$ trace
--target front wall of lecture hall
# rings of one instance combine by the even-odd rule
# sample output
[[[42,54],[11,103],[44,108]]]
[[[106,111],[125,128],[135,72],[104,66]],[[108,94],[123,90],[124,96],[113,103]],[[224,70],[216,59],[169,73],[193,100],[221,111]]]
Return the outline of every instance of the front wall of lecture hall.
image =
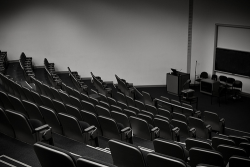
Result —
[[[137,100],[144,102],[142,91],[147,92],[154,98],[166,97],[176,100],[180,99],[176,96],[166,92],[166,74],[171,72],[171,68],[190,74],[191,84],[194,84],[195,74],[200,75],[203,70],[207,72],[210,78],[214,72],[215,64],[215,52],[217,47],[237,51],[250,52],[250,19],[249,3],[244,0],[230,0],[226,1],[220,0],[191,0],[187,1],[179,0],[158,0],[118,1],[114,0],[78,1],[57,0],[33,1],[26,0],[22,1],[13,0],[1,2],[0,18],[1,22],[0,31],[0,48],[2,55],[6,50],[9,63],[5,70],[5,74],[10,75],[15,81],[34,90],[36,85],[23,75],[18,61],[22,52],[28,57],[32,57],[32,62],[35,78],[50,86],[54,86],[48,78],[44,68],[44,58],[47,58],[50,63],[54,63],[54,69],[61,80],[69,86],[76,89],[74,82],[70,79],[67,67],[80,75],[87,86],[91,89],[97,90],[90,81],[90,72],[107,82],[107,86],[112,88],[113,98],[117,100],[117,89],[112,83],[117,84],[116,75],[137,87],[135,91]],[[250,86],[249,78],[216,71],[217,76],[223,75],[239,80],[243,83],[241,99],[233,99],[229,94],[226,99],[222,96],[219,101],[218,97],[211,98],[208,94],[200,93],[198,87],[194,87],[195,93],[199,100],[197,105],[203,119],[203,111],[209,111],[217,113],[220,118],[226,118],[226,135],[250,136],[249,121],[249,102]],[[0,163],[16,165],[25,164],[33,166],[41,166],[32,145],[24,141],[0,133],[1,137],[0,142]],[[99,147],[104,150],[100,151],[86,146],[63,134],[53,134],[55,146],[81,156],[87,156],[110,164],[114,163],[112,155],[105,153],[109,151],[108,139],[104,137],[99,137]],[[144,140],[139,137],[134,137],[134,145],[154,150],[152,141]],[[2,84],[0,90],[9,93]]]

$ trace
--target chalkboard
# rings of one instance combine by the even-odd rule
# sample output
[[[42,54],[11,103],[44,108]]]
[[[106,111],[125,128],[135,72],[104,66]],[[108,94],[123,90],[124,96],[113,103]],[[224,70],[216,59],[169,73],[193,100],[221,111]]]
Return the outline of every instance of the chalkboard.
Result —
[[[220,48],[216,48],[215,63],[215,71],[219,71],[228,73],[233,74],[241,75],[243,76],[250,77],[250,52],[239,51],[227,49]]]

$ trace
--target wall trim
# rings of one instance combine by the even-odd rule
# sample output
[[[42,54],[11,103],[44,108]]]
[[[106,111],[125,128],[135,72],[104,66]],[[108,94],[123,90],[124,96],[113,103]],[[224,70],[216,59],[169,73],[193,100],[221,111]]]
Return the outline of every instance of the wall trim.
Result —
[[[14,63],[19,62],[19,60],[8,60],[8,63]]]
[[[147,88],[150,87],[148,88],[157,87],[166,87],[166,85],[134,85],[134,87],[139,88]]]

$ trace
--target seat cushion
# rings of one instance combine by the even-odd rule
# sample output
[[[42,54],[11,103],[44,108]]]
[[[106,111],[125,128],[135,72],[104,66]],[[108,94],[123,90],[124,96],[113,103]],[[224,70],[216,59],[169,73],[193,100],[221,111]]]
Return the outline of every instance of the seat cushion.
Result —
[[[82,129],[82,131],[85,131],[83,130],[87,128],[91,126],[86,122],[82,121],[79,121],[79,123]]]

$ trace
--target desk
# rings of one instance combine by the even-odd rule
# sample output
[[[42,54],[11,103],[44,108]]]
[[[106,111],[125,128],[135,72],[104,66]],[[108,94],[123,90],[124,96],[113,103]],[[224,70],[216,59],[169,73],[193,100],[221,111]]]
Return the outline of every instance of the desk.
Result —
[[[181,92],[183,88],[183,84],[189,79],[190,79],[190,74],[179,72],[178,71],[177,75],[172,75],[174,74],[167,73],[166,80],[167,92],[174,95],[179,95]],[[186,90],[188,87],[185,87]],[[188,84],[186,85],[188,86]]]

